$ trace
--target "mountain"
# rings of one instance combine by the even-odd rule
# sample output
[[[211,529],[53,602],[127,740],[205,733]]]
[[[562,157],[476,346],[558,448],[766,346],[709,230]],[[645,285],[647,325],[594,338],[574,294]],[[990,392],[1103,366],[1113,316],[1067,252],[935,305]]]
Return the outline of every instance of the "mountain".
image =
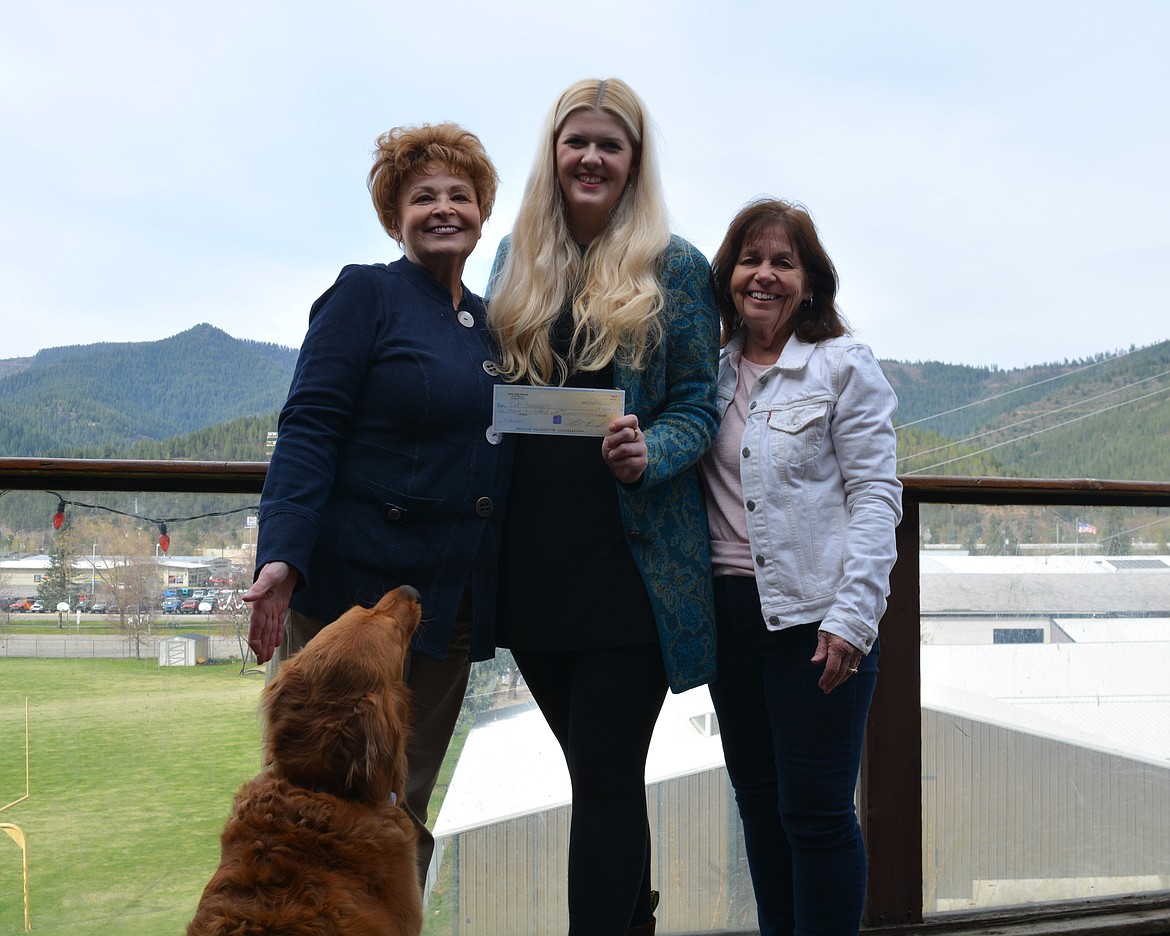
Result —
[[[206,324],[158,342],[110,343],[45,349],[33,357],[0,361],[0,455],[231,460],[263,460],[265,433],[275,429],[277,413],[285,397],[297,355],[294,349],[237,339]],[[906,473],[1170,481],[1170,345],[1170,341],[1089,358],[1008,370],[929,362],[882,361],[882,367],[898,395],[899,472]]]
[[[161,341],[56,347],[42,350],[32,358],[0,361],[0,453],[8,456],[125,457],[133,444],[184,435],[246,416],[271,418],[285,399],[298,351],[273,344],[237,339],[205,323]]]

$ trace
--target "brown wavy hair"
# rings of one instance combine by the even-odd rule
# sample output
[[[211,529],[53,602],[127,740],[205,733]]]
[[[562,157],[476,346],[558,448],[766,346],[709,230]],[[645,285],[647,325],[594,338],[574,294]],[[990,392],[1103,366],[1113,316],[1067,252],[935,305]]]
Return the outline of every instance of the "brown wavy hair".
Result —
[[[769,228],[780,228],[785,232],[798,257],[812,296],[796,310],[793,332],[800,341],[808,343],[849,334],[849,326],[836,304],[838,274],[820,239],[810,214],[804,206],[780,199],[760,198],[745,205],[734,217],[723,240],[714,257],[711,268],[711,283],[722,323],[721,344],[725,346],[743,325],[730,292],[731,275],[745,246]]]

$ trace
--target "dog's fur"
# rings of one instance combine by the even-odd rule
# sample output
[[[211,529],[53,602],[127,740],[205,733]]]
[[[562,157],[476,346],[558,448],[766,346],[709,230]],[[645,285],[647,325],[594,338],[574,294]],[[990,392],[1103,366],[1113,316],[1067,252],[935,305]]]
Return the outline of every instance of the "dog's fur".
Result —
[[[355,607],[324,629],[285,665],[261,696],[266,770],[240,790],[222,836],[222,862],[204,891],[187,936],[417,936],[421,930],[421,898],[416,869],[416,829],[404,811],[390,802],[391,792],[401,796],[405,791],[408,694],[401,680],[405,654],[420,617],[418,592],[406,585],[387,594],[373,609]]]

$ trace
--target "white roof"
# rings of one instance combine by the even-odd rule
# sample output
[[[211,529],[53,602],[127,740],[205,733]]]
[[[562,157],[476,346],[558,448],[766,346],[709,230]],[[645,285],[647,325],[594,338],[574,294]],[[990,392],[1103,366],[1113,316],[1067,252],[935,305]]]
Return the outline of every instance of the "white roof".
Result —
[[[51,559],[46,553],[41,555],[25,556],[17,558],[10,558],[0,559],[0,567],[10,570],[18,570],[22,569],[33,570],[42,570],[50,564]]]
[[[922,646],[922,705],[928,708],[1170,768],[1170,642],[1021,644]]]
[[[1170,642],[1170,618],[1130,618],[1126,617],[1112,618],[1077,618],[1059,617],[1054,622],[1077,644],[1094,643]]]
[[[922,646],[922,707],[1170,768],[1170,640],[1147,642]],[[443,836],[570,803],[571,790],[562,752],[534,703],[480,722],[470,733],[435,824],[435,836]],[[702,722],[713,710],[705,686],[680,695],[668,695],[654,733],[647,764],[648,784],[720,767],[724,762],[719,736],[703,734],[691,719]],[[1112,621],[1088,621],[1088,626],[1118,624]]]
[[[124,556],[90,555],[86,554],[73,558],[72,567],[76,570],[88,570],[92,567],[103,569],[110,569],[124,563],[129,559],[137,560],[146,559],[154,560],[157,564],[168,567],[203,568],[221,562],[218,558],[195,556]],[[39,571],[48,567],[52,560],[48,554],[0,559],[0,567],[9,570],[30,570]]]
[[[974,612],[993,615],[1004,613],[1067,614],[1082,616],[1113,613],[1136,615],[1147,613],[1165,616],[1170,613],[1170,562],[1165,558],[1036,556],[973,557],[930,552],[921,554],[920,596],[922,611],[927,614]]]
[[[1149,557],[1148,563],[1136,563],[1137,557],[1077,556],[1064,555],[1044,556],[979,556],[927,550],[919,553],[921,573],[1009,574],[1014,575],[1124,573],[1127,565],[1149,572],[1170,573],[1170,564],[1164,556]]]
[[[436,838],[507,819],[567,804],[571,801],[570,783],[562,751],[534,703],[489,720],[481,720],[469,734],[434,827]],[[647,784],[716,768],[724,763],[719,735],[705,735],[691,722],[693,717],[701,721],[713,710],[706,686],[680,694],[668,694],[650,745],[646,774]]]

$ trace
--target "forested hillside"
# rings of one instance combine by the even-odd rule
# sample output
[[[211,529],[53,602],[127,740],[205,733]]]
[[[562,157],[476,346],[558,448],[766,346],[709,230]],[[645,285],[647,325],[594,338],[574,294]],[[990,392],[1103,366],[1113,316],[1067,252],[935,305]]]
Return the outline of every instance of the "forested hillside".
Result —
[[[246,416],[199,430],[189,434],[159,441],[149,440],[136,443],[118,456],[135,459],[238,461],[263,461],[267,458],[266,447],[267,433],[276,431],[279,413],[278,408],[263,416]]]
[[[882,366],[899,396],[899,471],[909,473],[1170,481],[1170,341],[1086,360],[1007,371],[931,363],[882,362]]]
[[[160,441],[246,416],[267,417],[283,403],[298,351],[260,342],[236,339],[209,325],[201,325],[170,338],[152,342],[110,343],[52,348],[41,351],[24,366],[0,369],[0,412],[0,454],[8,456],[53,456],[126,457],[132,444],[149,440]]]

